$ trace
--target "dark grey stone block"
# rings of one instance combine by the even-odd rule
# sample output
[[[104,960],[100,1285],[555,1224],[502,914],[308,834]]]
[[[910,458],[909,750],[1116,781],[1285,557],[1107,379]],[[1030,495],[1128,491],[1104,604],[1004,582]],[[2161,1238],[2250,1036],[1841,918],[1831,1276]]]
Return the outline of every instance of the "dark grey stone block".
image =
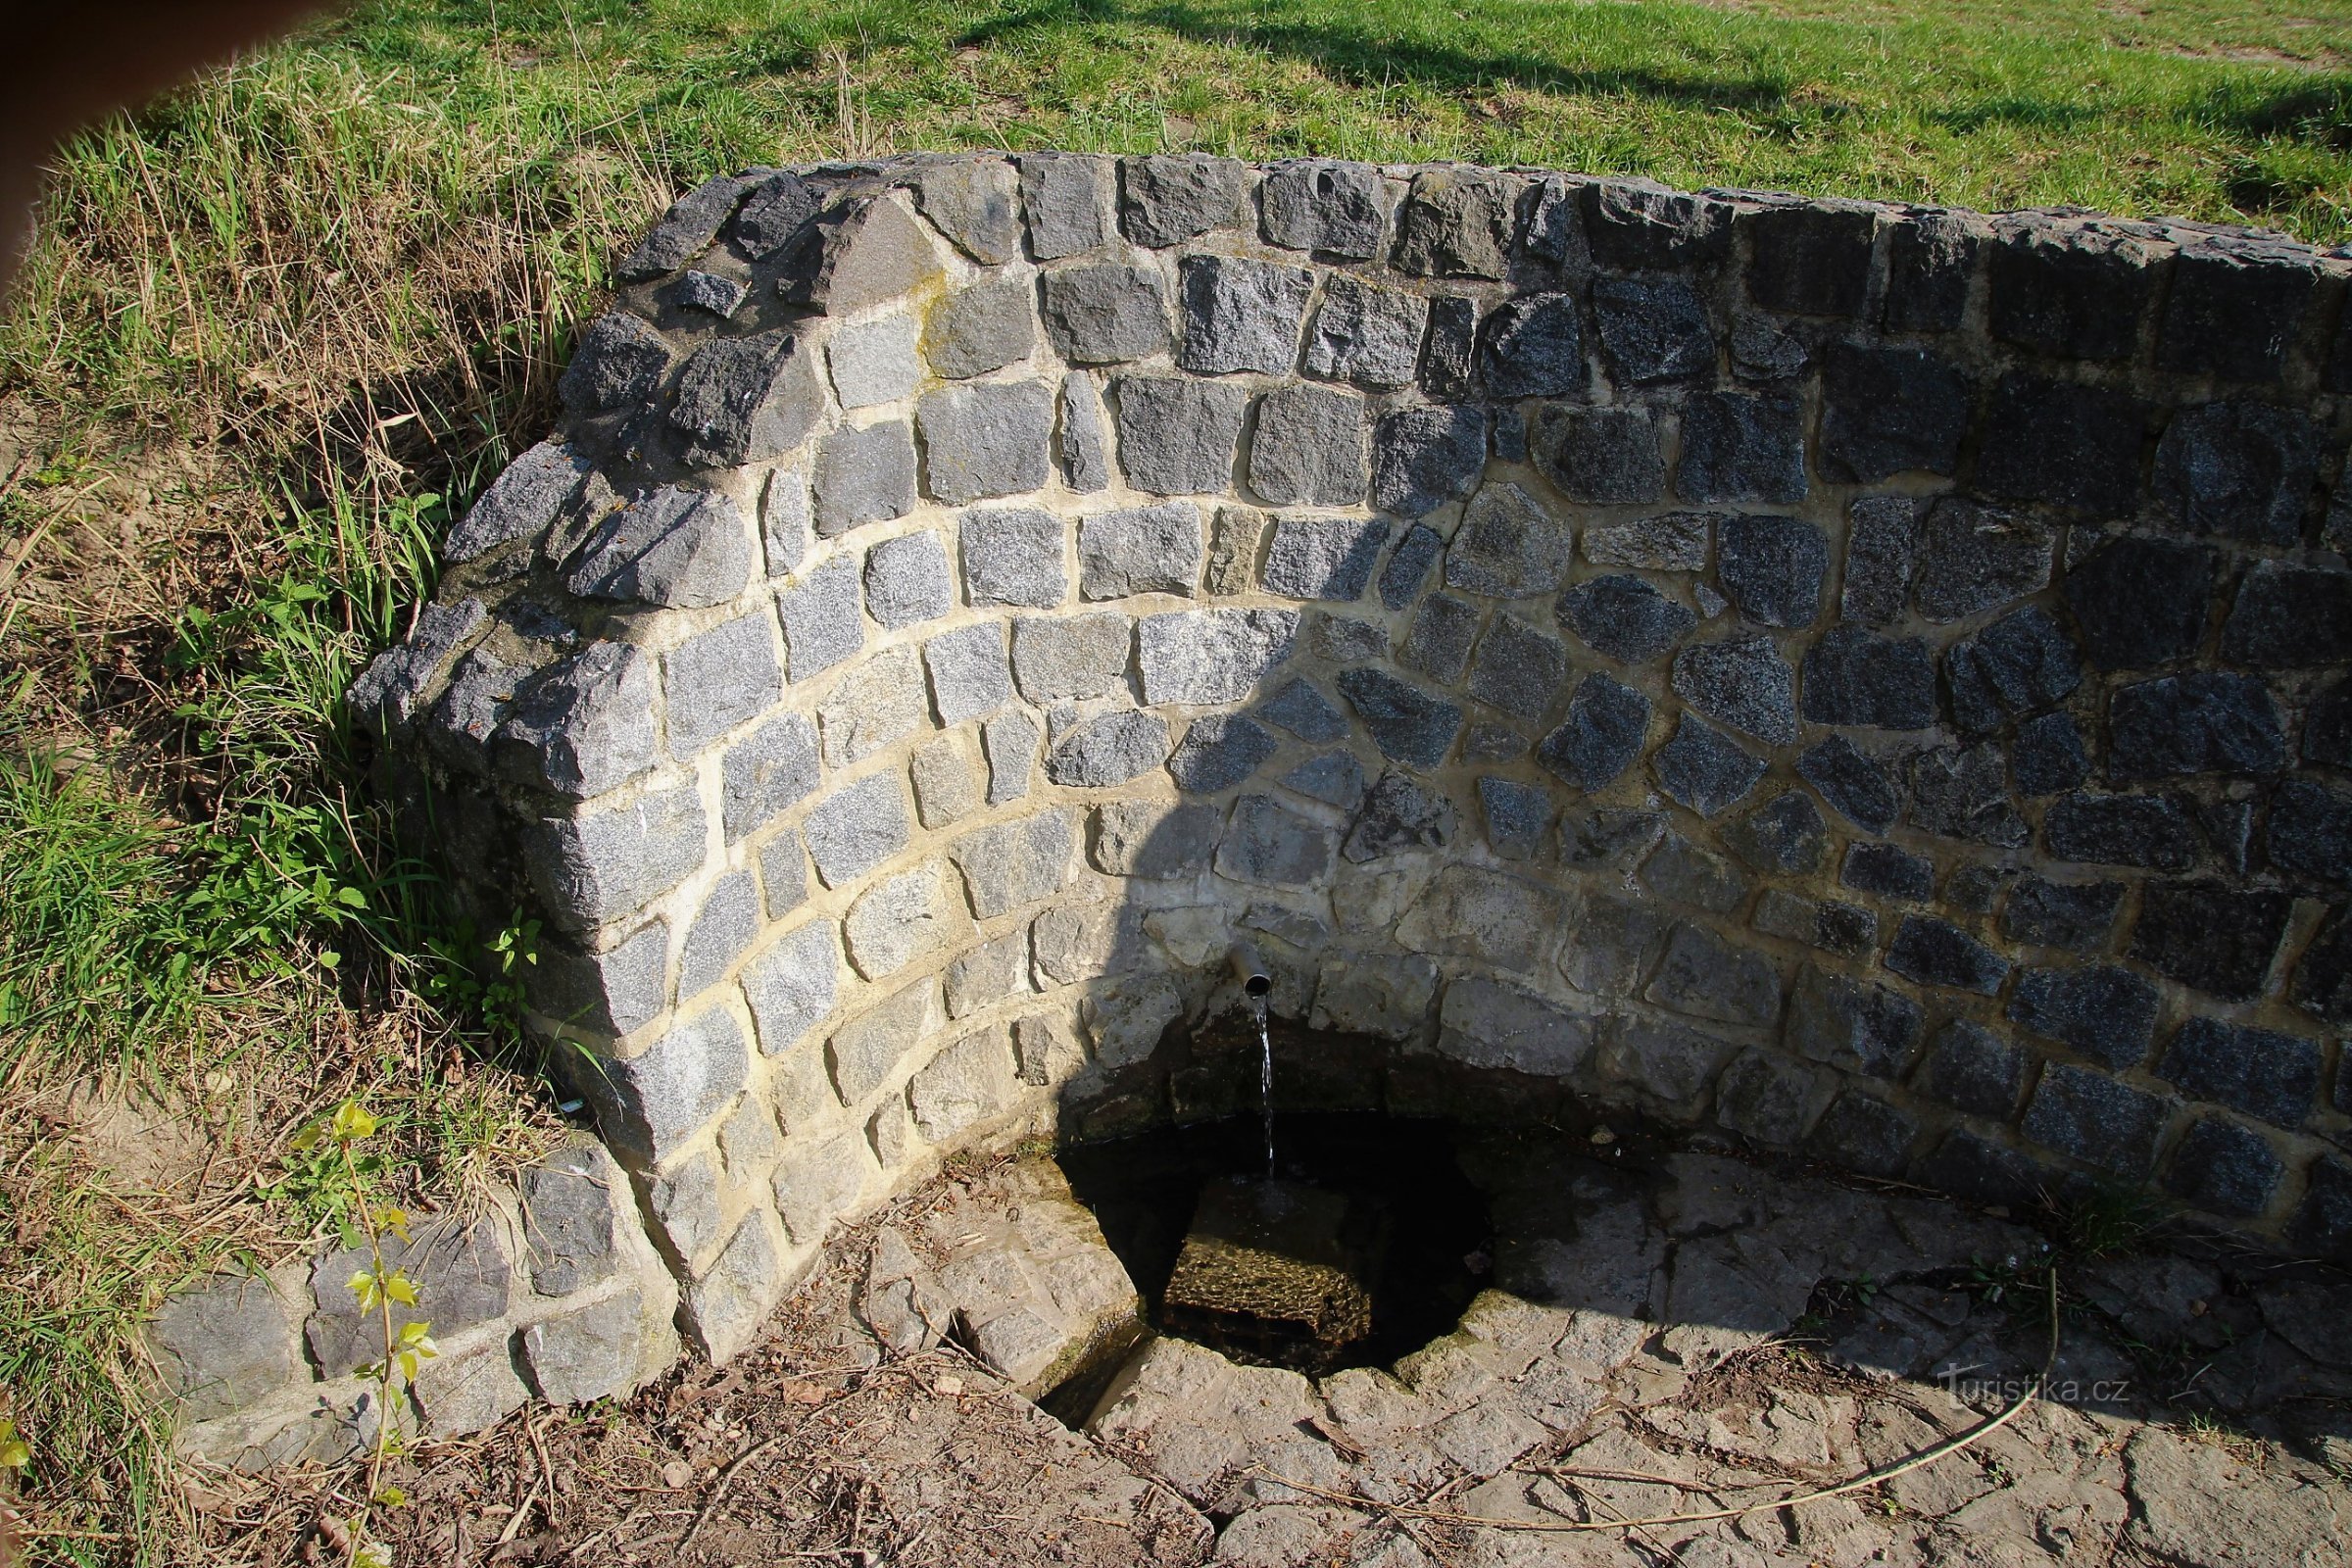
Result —
[[[2304,761],[2352,768],[2352,678],[2339,680],[2314,697],[2305,714],[2300,755]]]
[[[1394,260],[1399,270],[1422,276],[1500,278],[1505,275],[1514,213],[1514,183],[1489,172],[1466,168],[1426,169],[1413,175],[1399,218],[1399,235]]]
[[[1987,407],[1975,472],[1978,487],[1993,497],[2043,503],[2105,516],[2130,514],[2138,500],[2144,407],[2126,392],[2013,373],[1998,382]]]
[[[1694,843],[1679,833],[1668,830],[1641,865],[1641,881],[1654,896],[1671,902],[1688,905],[1721,915],[1730,913],[1748,898],[1754,881],[1728,858]]]
[[[2142,889],[2140,913],[2133,932],[2130,955],[2179,982],[2231,1001],[2251,1001],[2260,995],[2285,929],[2291,906],[2289,895],[2269,890],[2234,888],[2211,881],[2153,882]]]
[[[1665,472],[1655,420],[1648,410],[1625,408],[1546,408],[1538,416],[1534,453],[1538,466],[1570,500],[1594,505],[1625,505],[1654,502],[1664,495]]]
[[[2066,1045],[2114,1071],[2128,1070],[2144,1060],[2152,1044],[2159,1000],[2155,986],[2132,971],[2110,964],[2058,969],[2028,969],[2021,974],[2004,1015],[2020,1026]]]
[[[1364,400],[1356,393],[1303,383],[1267,394],[1259,400],[1248,466],[1250,486],[1261,500],[1277,505],[1354,507],[1363,501],[1370,475]],[[1386,538],[1385,525],[1358,531],[1376,543]],[[1368,576],[1370,558],[1363,563]]]
[[[1884,842],[1858,842],[1848,846],[1841,861],[1839,879],[1841,886],[1873,896],[1924,903],[1934,896],[1934,865],[1929,859]]]
[[[723,318],[732,316],[748,293],[746,284],[736,279],[701,270],[689,270],[683,274],[671,292],[671,297],[679,308],[701,312]]]
[[[1560,595],[1554,606],[1555,618],[1593,650],[1622,662],[1643,662],[1656,658],[1679,644],[1698,623],[1694,611],[1666,597],[1644,578],[1627,574],[1610,574],[1581,581]]]
[[[925,477],[931,495],[950,506],[1037,490],[1047,483],[1054,422],[1054,391],[1041,381],[948,387],[925,393],[918,402],[916,419],[923,438]]]
[[[1550,709],[1569,670],[1566,650],[1560,642],[1509,614],[1498,614],[1478,646],[1472,664],[1467,689],[1473,697],[1515,716],[1532,721],[1542,718]]]
[[[1887,1102],[1852,1088],[1839,1094],[1823,1112],[1806,1144],[1809,1152],[1833,1164],[1865,1175],[1887,1179],[1899,1178],[1907,1162],[1908,1153],[1920,1131],[1915,1117]]]
[[[2234,1025],[2208,1017],[2192,1017],[2174,1035],[2155,1070],[2157,1074],[2195,1098],[2226,1105],[2287,1129],[2298,1128],[2317,1106],[2322,1061],[2321,1046],[2313,1040],[2264,1029]]]
[[[1335,681],[1386,758],[1409,765],[1432,768],[1443,761],[1461,726],[1462,709],[1378,669],[1352,668],[1341,671]]]
[[[1974,396],[1968,378],[1947,361],[1919,350],[1835,345],[1825,352],[1821,447],[1825,469],[1831,476],[1872,483],[1908,470],[1949,475],[1957,471],[1961,442],[1967,430]]]
[[[1882,626],[1903,615],[1909,601],[1919,534],[1918,505],[1907,497],[1859,496],[1848,509],[1848,535],[1840,597],[1841,618],[1864,626]]]
[[[1787,1045],[1806,1057],[1841,1069],[1891,1080],[1901,1077],[1920,1040],[1924,1016],[1917,1002],[1884,985],[1858,983],[1809,964],[1803,969],[1792,994],[1786,1033]]]
[[[2062,593],[2080,628],[2089,662],[2101,669],[2149,668],[2193,655],[2207,625],[2218,566],[2217,554],[2206,547],[2128,536],[2114,541],[2068,570]]]
[[[2053,1183],[2050,1174],[2030,1156],[1964,1130],[1954,1130],[1918,1165],[1917,1178],[1922,1185],[1968,1201],[2024,1211],[2047,1200]]]
[[[1995,337],[2052,358],[2111,361],[2129,358],[2135,348],[2140,324],[2158,285],[2165,250],[2140,237],[2092,228],[2068,227],[2029,215],[1999,226],[1989,254],[1989,323]]]
[[[1375,426],[1372,503],[1379,509],[1405,518],[1418,518],[1446,502],[1469,496],[1485,467],[1488,429],[1486,415],[1475,407],[1455,406],[1405,409],[1384,416]]]
[[[1947,987],[1988,996],[1997,992],[2011,965],[2008,960],[1955,924],[1929,916],[1913,915],[1905,917],[1883,961],[1890,971],[1921,984]]]
[[[2339,884],[2352,883],[2352,792],[2298,777],[2281,785],[2273,799],[2268,818],[2266,842],[2270,860],[2283,870]]]
[[[1296,677],[1280,687],[1254,710],[1256,716],[1313,744],[1327,744],[1344,738],[1348,732],[1347,718],[1313,684]]]
[[[673,202],[662,219],[617,266],[614,273],[621,282],[640,282],[683,268],[709,247],[756,182],[736,176],[718,176],[705,181]]]
[[[1484,775],[1476,781],[1489,847],[1504,859],[1523,860],[1535,858],[1547,835],[1554,811],[1549,794],[1540,787]]]
[[[2340,1263],[2352,1259],[2352,1162],[2324,1155],[2308,1166],[2306,1194],[2297,1206],[2288,1232],[2295,1244],[2313,1254]]]
[[[1945,673],[1955,721],[1964,734],[1981,734],[1998,727],[2010,718],[2062,700],[2080,685],[2082,671],[2073,642],[2039,606],[2028,606],[1988,625],[1976,635],[1953,645],[1946,655]]]
[[[2144,866],[2173,871],[2186,870],[2196,862],[2199,839],[2190,815],[2172,800],[2153,796],[2104,796],[2084,793],[2066,796],[2053,805],[2044,818],[2043,840],[2046,851],[2059,859],[2092,863]]]
[[[1428,335],[1422,361],[1421,381],[1430,398],[1446,402],[1457,402],[1474,396],[1479,304],[1471,298],[1440,295],[1429,303]]]
[[[2005,1121],[2014,1114],[2031,1060],[2029,1054],[1984,1027],[1964,1019],[1952,1019],[1941,1026],[1930,1042],[1927,1065],[1917,1086],[1937,1101],[1970,1114]]]
[[[2275,545],[2297,544],[2316,479],[2320,436],[2309,416],[2298,411],[2251,402],[2223,402],[2187,409],[2175,416],[2157,447],[2152,488],[2156,504],[2182,529],[2194,533]]]
[[[1900,798],[1894,781],[1886,766],[1841,736],[1834,736],[1808,749],[1797,759],[1796,771],[1837,811],[1858,825],[1875,832],[1884,831],[1893,823],[1900,810]]]
[[[1798,734],[1793,672],[1769,638],[1755,637],[1687,646],[1677,653],[1672,665],[1672,686],[1677,695],[1704,714],[1768,744],[1793,744]]]
[[[1293,369],[1314,273],[1302,268],[1217,255],[1185,256],[1178,269],[1181,330],[1176,359],[1182,368],[1211,374],[1248,370],[1286,375]]]
[[[2144,1181],[2153,1166],[2156,1143],[2170,1110],[2164,1100],[2116,1082],[2096,1070],[2056,1062],[2045,1069],[2021,1126],[2026,1136],[2044,1147],[2088,1163],[2127,1181]]]
[[[1593,309],[1604,355],[1616,379],[1628,384],[1642,385],[1711,377],[1717,366],[1717,345],[1704,304],[1687,279],[1671,276],[1597,279],[1592,286]]]
[[[766,176],[744,200],[732,226],[732,244],[748,259],[757,262],[785,247],[816,213],[823,199],[820,190],[790,171],[778,171]]]
[[[1766,309],[1803,315],[1851,318],[1860,316],[1867,297],[1878,210],[1860,203],[1807,202],[1742,212],[1737,222],[1749,241],[1746,281],[1749,297]]]
[[[1587,791],[1597,792],[1618,778],[1640,757],[1651,710],[1646,697],[1603,674],[1593,673],[1580,681],[1563,723],[1541,741],[1535,751],[1538,762],[1560,778]]]
[[[1585,185],[1585,220],[1593,259],[1604,266],[1633,269],[1681,269],[1710,266],[1730,251],[1733,210],[1729,203],[1708,195],[1681,192],[1644,179],[1594,180]]]
[[[1287,789],[1352,813],[1360,806],[1367,792],[1368,782],[1361,764],[1351,753],[1335,752],[1303,761],[1287,772],[1277,781]]]
[[[1472,593],[1506,599],[1555,591],[1572,562],[1573,536],[1569,521],[1546,509],[1519,485],[1499,480],[1486,483],[1470,501],[1446,552],[1446,584]]]
[[[1896,639],[1846,626],[1835,627],[1805,653],[1802,665],[1803,717],[1816,723],[1906,730],[1929,729],[1936,720],[1935,678],[1925,642],[1915,638]]]
[[[1241,714],[1213,713],[1195,719],[1165,764],[1181,789],[1203,794],[1216,794],[1245,780],[1271,757],[1278,744],[1271,733],[1253,720]]]
[[[1163,249],[1234,220],[1247,190],[1247,167],[1236,160],[1190,154],[1121,159],[1121,226],[1138,244]]]
[[[1425,600],[1415,615],[1397,657],[1397,662],[1445,685],[1457,683],[1466,668],[1480,618],[1478,608],[1458,598],[1442,593]]]
[[[1124,783],[1161,764],[1169,755],[1170,743],[1165,720],[1156,713],[1128,710],[1078,722],[1054,742],[1046,758],[1045,771],[1053,783],[1083,788],[1102,788]]]
[[[2193,1123],[2174,1153],[2164,1182],[2168,1191],[2193,1207],[2215,1213],[2249,1217],[2264,1211],[2283,1178],[2285,1166],[2267,1139],[2254,1131],[2219,1117],[2205,1117]]]
[[[823,411],[824,397],[814,357],[792,334],[780,331],[740,338],[720,338],[705,344],[684,364],[666,421],[683,438],[686,463],[707,467],[734,467],[786,454],[808,435]]]
[[[2119,882],[2081,884],[2056,883],[2029,874],[2020,880],[2003,912],[2001,927],[2004,936],[2015,942],[2060,948],[2080,954],[2089,954],[2105,948],[2124,890]]]
[[[1331,275],[1308,332],[1303,368],[1308,375],[1383,390],[1406,386],[1412,382],[1430,314],[1430,303],[1420,296],[1379,286],[1344,273]]]
[[[1481,329],[1482,366],[1489,395],[1498,399],[1582,395],[1587,381],[1577,302],[1573,295],[1553,293],[1523,296],[1503,302],[1488,316]]]
[[[670,364],[671,351],[665,338],[649,322],[631,313],[615,311],[599,318],[582,334],[559,382],[559,394],[565,408],[579,414],[592,415],[644,405],[652,399]]]
[[[1684,500],[1700,503],[1739,502],[1793,503],[1803,499],[1808,489],[1804,461],[1803,408],[1797,400],[1787,395],[1694,392],[1686,399],[1682,413],[1683,448],[1676,478],[1676,491]]]
[[[2071,715],[2055,711],[2020,725],[2011,747],[2012,781],[2020,794],[2028,798],[2039,798],[2079,788],[2088,776],[2089,762],[2079,729]]]
[[[1714,817],[1745,796],[1763,776],[1766,764],[1729,737],[1687,712],[1680,718],[1675,734],[1651,759],[1652,773],[1661,789],[1674,800],[1704,816]]]
[[[1368,794],[1363,808],[1341,846],[1344,857],[1358,863],[1417,849],[1441,849],[1450,844],[1457,827],[1457,813],[1449,802],[1407,775],[1392,770],[1383,774]]]
[[[2156,345],[2156,364],[2163,368],[2251,382],[2278,382],[2287,354],[2298,337],[2316,287],[2317,270],[2309,254],[2250,245],[2208,243],[2186,247],[2179,255]]]
[[[1379,255],[1389,205],[1385,180],[1377,166],[1321,159],[1298,159],[1275,165],[1267,171],[1259,190],[1261,233],[1269,244],[1361,261]]]
[[[2265,668],[2305,667],[2352,662],[2352,571],[2304,567],[2268,560],[2255,563],[2243,580],[2222,635],[2222,656],[2231,662]]]
[[[593,532],[569,564],[565,585],[571,593],[586,598],[637,602],[670,608],[708,608],[733,601],[750,583],[753,562],[748,523],[735,502],[724,494],[665,484],[610,514]]]
[[[1962,325],[1970,281],[1980,253],[1990,233],[1989,224],[1977,215],[1916,209],[1892,222],[1888,248],[1888,273],[1883,319],[1886,331],[1948,332]]]
[[[2281,770],[2289,760],[2276,705],[2263,681],[2253,676],[2200,671],[2138,682],[2116,689],[2110,700],[2107,775],[2111,782],[2122,783],[2209,772],[2263,773]]]
[[[1825,823],[1808,796],[1789,789],[1725,827],[1722,836],[1726,845],[1746,863],[1760,871],[1807,875],[1821,862],[1826,841]]]
[[[1737,514],[1723,518],[1718,527],[1717,584],[1746,618],[1767,626],[1797,627],[1809,625],[1820,615],[1823,584],[1829,564],[1829,543],[1819,526],[1799,518],[1763,514]]]
[[[2027,826],[2007,795],[2006,767],[1997,745],[1984,743],[1969,747],[1941,747],[1915,754],[1910,763],[1909,819],[1919,829],[1938,836],[2005,848],[2019,848],[2027,841]]]
[[[1730,343],[1733,373],[1740,380],[1762,382],[1788,380],[1801,373],[1812,361],[1803,340],[1775,326],[1762,317],[1746,316],[1735,321]]]
[[[456,564],[471,561],[499,547],[529,537],[545,537],[561,514],[578,497],[594,466],[584,456],[559,441],[539,442],[514,461],[488,485],[443,541],[443,559]]]
[[[1127,374],[1114,381],[1121,461],[1131,482],[1139,489],[1161,495],[1222,494],[1232,489],[1234,464],[1248,403],[1247,389],[1234,384],[1177,376]]]
[[[1115,364],[1144,359],[1165,350],[1171,341],[1166,289],[1159,272],[1152,268],[1109,263],[1054,269],[1042,274],[1043,318],[1048,338],[1063,358],[1076,365]]]
[[[1562,852],[1564,863],[1579,869],[1623,872],[1645,856],[1665,831],[1666,813],[1650,810],[1601,808],[1571,814],[1562,824]]]
[[[1781,981],[1770,960],[1760,953],[1740,951],[1705,927],[1679,920],[1670,934],[1655,975],[1642,994],[1647,1000],[1690,1016],[1749,1028],[1768,1028],[1779,1021],[1782,1001]]]
[[[1914,594],[1920,612],[1934,622],[1957,620],[1992,610],[2040,590],[2049,580],[2055,533],[2041,522],[1948,496],[1934,503],[1925,514]]]
[[[1108,236],[1104,216],[1113,189],[1115,165],[1103,158],[1054,153],[1031,153],[1017,158],[1022,203],[1027,220],[1032,254],[1040,261],[1053,260],[1082,253],[1103,243]]]
[[[815,526],[819,536],[834,537],[861,524],[900,517],[911,510],[916,500],[916,454],[911,426],[904,419],[886,421],[861,428],[846,426],[826,434],[817,444],[812,476]]]

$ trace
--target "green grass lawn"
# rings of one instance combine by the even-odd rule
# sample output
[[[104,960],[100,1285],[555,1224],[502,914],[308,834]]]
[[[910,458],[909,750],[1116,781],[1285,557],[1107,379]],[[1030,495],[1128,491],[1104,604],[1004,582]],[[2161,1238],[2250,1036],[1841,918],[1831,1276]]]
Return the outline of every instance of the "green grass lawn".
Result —
[[[194,1561],[201,1553],[139,1398],[130,1326],[163,1288],[228,1255],[275,1256],[334,1220],[334,1200],[285,1149],[301,1120],[356,1089],[385,1104],[414,1195],[444,1200],[529,1148],[547,1122],[523,1074],[451,1063],[511,1036],[511,978],[468,971],[424,868],[399,859],[350,758],[335,697],[432,579],[431,540],[505,456],[543,431],[572,323],[596,307],[609,261],[681,185],[746,164],[962,146],[1473,160],[1993,208],[2057,203],[2264,223],[2329,245],[2352,240],[2352,0],[1747,0],[1719,4],[1544,0],[373,0],[68,148],[24,289],[0,318],[0,1406],[31,1443],[32,1562]],[[227,1159],[212,1189],[167,1201],[120,1189],[56,1134],[66,1090],[87,1074],[135,1075],[214,1108]]]

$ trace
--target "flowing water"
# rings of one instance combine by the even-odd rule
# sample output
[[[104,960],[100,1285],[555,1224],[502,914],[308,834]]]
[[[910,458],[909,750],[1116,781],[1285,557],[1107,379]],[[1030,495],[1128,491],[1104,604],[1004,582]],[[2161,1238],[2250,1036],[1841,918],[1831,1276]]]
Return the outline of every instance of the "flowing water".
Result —
[[[1261,1070],[1260,1074],[1261,1105],[1264,1136],[1266,1173],[1271,1178],[1275,1169],[1274,1104],[1272,1097],[1272,1076],[1273,1066],[1267,1003],[1260,999],[1254,1002],[1255,1018],[1261,1045]]]

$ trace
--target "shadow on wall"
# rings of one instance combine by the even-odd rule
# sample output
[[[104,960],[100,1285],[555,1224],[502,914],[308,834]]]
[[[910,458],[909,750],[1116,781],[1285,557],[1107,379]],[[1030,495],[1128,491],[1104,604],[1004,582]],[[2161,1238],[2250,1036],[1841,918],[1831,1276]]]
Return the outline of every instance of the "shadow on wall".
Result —
[[[564,432],[519,458],[450,536],[444,593],[353,694],[384,736],[387,782],[497,929],[519,901],[559,934],[534,977],[541,1026],[562,1038],[684,1292],[683,1322],[715,1357],[741,1347],[826,1233],[964,1146],[1053,1128],[1095,1137],[1188,1112],[1225,1092],[1161,1041],[1209,1010],[1236,940],[1268,960],[1275,1015],[1355,1043],[1282,1064],[1298,1093],[1508,1120],[1610,1105],[1998,1203],[2114,1183],[2338,1256],[2352,1246],[2351,1088],[2327,1026],[2352,1023],[2352,506],[2333,496],[2352,420],[2346,263],[2284,241],[2183,227],[1677,193],[1644,183],[1439,168],[1026,155],[749,173],[689,192],[621,269],[627,286],[565,371]]]

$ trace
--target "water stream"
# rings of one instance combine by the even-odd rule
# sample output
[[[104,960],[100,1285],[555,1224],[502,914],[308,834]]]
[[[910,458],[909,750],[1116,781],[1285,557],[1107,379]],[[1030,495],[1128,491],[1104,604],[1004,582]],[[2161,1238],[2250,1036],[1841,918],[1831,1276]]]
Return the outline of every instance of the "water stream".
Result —
[[[1260,1074],[1261,1103],[1265,1150],[1266,1174],[1271,1177],[1275,1171],[1274,1109],[1272,1100],[1272,1060],[1267,1001],[1257,997],[1252,1004],[1261,1046],[1261,1070]]]

